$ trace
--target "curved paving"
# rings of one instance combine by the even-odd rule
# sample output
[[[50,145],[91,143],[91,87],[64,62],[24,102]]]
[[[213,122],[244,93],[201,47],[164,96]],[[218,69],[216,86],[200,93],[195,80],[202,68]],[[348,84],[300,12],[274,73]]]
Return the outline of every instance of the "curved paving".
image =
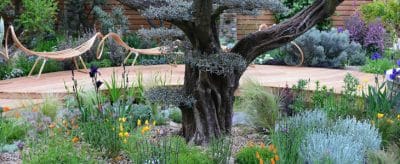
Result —
[[[326,85],[330,88],[333,87],[338,94],[342,90],[344,77],[348,73],[352,74],[363,81],[368,81],[368,83],[373,84],[374,80],[374,75],[355,71],[347,70],[303,67],[274,66],[266,65],[255,65],[249,67],[243,76],[241,82],[245,81],[245,79],[252,79],[258,81],[264,86],[268,88],[277,88],[284,87],[287,85],[291,86],[301,79],[310,79],[311,81],[309,88],[311,89],[315,88],[315,81],[320,81],[321,85]],[[0,81],[0,106],[6,102],[9,103],[17,99],[42,99],[44,95],[58,96],[67,94],[66,86],[72,88],[71,71],[62,71],[64,72],[59,72],[43,74],[38,80],[36,77],[24,77]],[[167,65],[154,65],[150,66],[143,66],[127,67],[127,71],[129,72],[129,80],[135,80],[140,72],[143,76],[145,86],[146,85],[154,85],[157,78],[162,78],[169,85],[179,85],[183,84],[184,72],[184,65],[173,66]],[[112,74],[115,71],[119,79],[121,78],[122,68],[120,67],[115,67],[111,68],[102,68],[98,70],[101,72],[100,80],[109,81]],[[77,80],[80,87],[87,89],[92,87],[88,74],[75,71],[75,77]]]

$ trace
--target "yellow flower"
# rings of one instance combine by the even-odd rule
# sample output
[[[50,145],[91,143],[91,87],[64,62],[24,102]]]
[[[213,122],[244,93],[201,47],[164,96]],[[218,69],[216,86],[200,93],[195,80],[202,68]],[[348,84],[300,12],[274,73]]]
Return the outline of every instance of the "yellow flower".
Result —
[[[122,138],[123,136],[123,132],[119,132],[119,137]]]
[[[129,137],[129,133],[127,132],[125,132],[124,135],[125,137]]]
[[[389,119],[387,119],[387,121],[389,124],[393,124],[395,122],[393,120]]]
[[[141,126],[141,120],[139,118],[137,121],[137,126]]]
[[[145,125],[149,125],[149,121],[147,119],[145,122]]]
[[[77,143],[79,140],[79,139],[76,135],[72,140],[73,143]]]
[[[366,84],[367,83],[370,81],[366,78],[362,80],[362,83]]]
[[[380,113],[378,113],[377,116],[378,119],[380,119],[384,117],[384,114]]]
[[[123,118],[119,118],[119,121],[124,123],[125,121],[126,123],[126,117],[121,117]]]
[[[362,86],[361,84],[357,86],[357,88],[359,91],[363,90],[363,84]]]
[[[120,123],[119,127],[120,131],[124,131],[124,129],[122,123]]]
[[[153,126],[156,126],[156,121],[154,121],[152,122]]]
[[[259,164],[264,164],[264,162],[262,158],[259,158]]]
[[[259,159],[260,159],[260,156],[258,152],[256,152],[256,158]]]
[[[398,120],[400,120],[400,114],[398,114],[397,117]]]
[[[142,135],[151,129],[150,128],[149,126],[148,126],[144,126],[141,131]]]
[[[125,143],[127,143],[127,139],[126,138],[122,141]]]

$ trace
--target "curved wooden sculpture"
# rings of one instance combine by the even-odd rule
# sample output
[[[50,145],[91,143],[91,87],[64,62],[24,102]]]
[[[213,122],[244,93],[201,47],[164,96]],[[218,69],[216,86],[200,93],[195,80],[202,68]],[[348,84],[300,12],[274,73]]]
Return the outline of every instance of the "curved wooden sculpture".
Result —
[[[71,48],[59,51],[49,52],[38,52],[30,50],[24,46],[22,44],[17,37],[14,30],[13,26],[9,26],[6,33],[5,38],[5,49],[4,56],[8,57],[8,45],[7,47],[8,36],[10,35],[16,46],[18,48],[22,51],[29,55],[33,55],[38,57],[35,62],[31,70],[30,71],[28,76],[32,76],[31,75],[36,66],[40,60],[41,59],[43,59],[43,62],[39,72],[38,77],[39,78],[42,72],[46,62],[48,59],[52,59],[60,61],[67,59],[73,59],[73,61],[77,69],[79,70],[79,66],[77,60],[78,57],[83,66],[86,71],[87,68],[81,56],[83,54],[91,49],[91,48],[94,44],[96,40],[96,38],[102,38],[102,34],[101,33],[97,33],[91,38],[87,41],[80,45],[74,48]]]
[[[153,55],[157,55],[155,56],[161,55],[165,55],[166,53],[166,48],[164,47],[158,47],[147,49],[136,49],[130,46],[124,42],[118,34],[111,32],[110,32],[102,38],[97,49],[97,53],[96,55],[97,59],[100,59],[103,53],[104,48],[105,44],[105,40],[109,38],[113,39],[116,43],[124,48],[129,52],[126,58],[124,59],[123,64],[125,64],[130,57],[133,52],[135,55],[133,63],[132,61],[132,65],[133,67],[136,62],[136,61],[140,54]]]

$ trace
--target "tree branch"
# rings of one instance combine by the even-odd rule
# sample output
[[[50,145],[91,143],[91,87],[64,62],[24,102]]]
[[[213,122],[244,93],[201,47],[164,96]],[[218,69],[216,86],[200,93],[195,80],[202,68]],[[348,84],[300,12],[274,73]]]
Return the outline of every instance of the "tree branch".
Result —
[[[315,25],[323,20],[327,17],[331,16],[335,11],[337,6],[345,0],[316,0],[312,5],[298,13],[290,19],[270,28],[270,29],[263,31],[259,31],[248,35],[237,43],[231,51],[232,52],[241,54],[245,58],[248,63],[250,63],[258,56],[268,51],[279,47],[293,40],[299,36],[307,31]]]

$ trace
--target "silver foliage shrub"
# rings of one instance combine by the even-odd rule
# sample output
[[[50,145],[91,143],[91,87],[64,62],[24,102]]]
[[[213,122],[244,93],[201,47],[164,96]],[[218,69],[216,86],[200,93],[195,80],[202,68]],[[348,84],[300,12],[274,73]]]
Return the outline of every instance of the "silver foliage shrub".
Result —
[[[358,121],[354,118],[348,118],[344,119],[340,119],[324,130],[308,133],[301,146],[299,153],[304,162],[309,163],[322,163],[327,161],[339,164],[346,163],[363,163],[368,151],[375,150],[379,150],[381,142],[381,137],[377,129],[367,122],[365,121]]]
[[[346,164],[350,164],[363,163],[364,156],[362,150],[363,144],[353,141],[350,136],[331,133],[321,132],[315,132],[307,135],[303,143],[299,152],[301,157],[305,163],[325,163]]]
[[[300,139],[300,145],[297,149],[300,160],[304,163],[335,163],[339,164],[356,163],[365,163],[366,156],[368,151],[379,150],[382,140],[378,130],[367,121],[358,121],[354,118],[339,119],[335,121],[329,119],[325,111],[319,110],[315,110],[313,111],[306,111],[284,120],[276,124],[275,129],[275,133],[282,133],[289,136],[286,140],[289,142],[296,142]]]
[[[305,129],[309,131],[313,131],[325,128],[328,126],[329,120],[328,122],[328,117],[326,113],[320,110],[315,110],[311,111],[306,111],[289,118],[276,124],[275,130],[278,131],[284,131],[288,130],[290,131],[298,129]]]
[[[362,148],[365,150],[378,150],[380,147],[381,141],[381,137],[379,133],[378,129],[377,129],[369,123],[365,121],[358,121],[354,118],[348,118],[344,119],[341,119],[337,120],[335,124],[332,127],[332,131],[336,133],[346,135],[350,137],[354,141],[360,143],[362,143],[364,147]]]
[[[300,47],[304,53],[304,61],[303,65],[306,66],[327,67],[338,68],[342,67],[346,64],[355,65],[361,65],[365,63],[366,59],[365,54],[367,53],[362,48],[360,44],[354,42],[350,42],[348,31],[340,32],[334,28],[329,31],[320,31],[314,28],[307,32],[296,39],[295,41]],[[286,54],[285,61],[288,65],[296,65],[299,63],[299,59],[300,53],[296,47],[290,44],[282,48]]]

